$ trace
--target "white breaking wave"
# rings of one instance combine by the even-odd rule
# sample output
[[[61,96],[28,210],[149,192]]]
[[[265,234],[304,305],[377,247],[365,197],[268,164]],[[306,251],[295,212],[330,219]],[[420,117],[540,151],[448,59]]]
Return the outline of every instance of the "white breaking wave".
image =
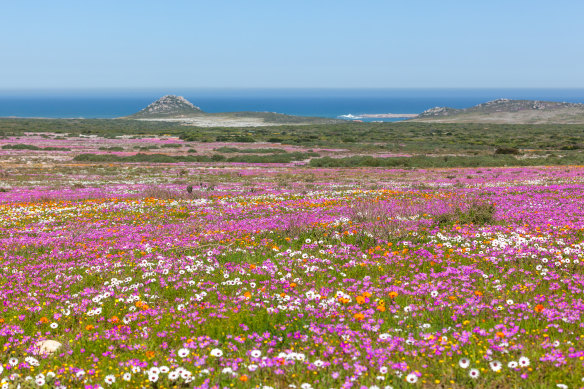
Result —
[[[338,116],[339,118],[348,119],[361,119],[364,117],[360,116],[356,116],[351,114],[345,114],[347,115],[342,115]]]

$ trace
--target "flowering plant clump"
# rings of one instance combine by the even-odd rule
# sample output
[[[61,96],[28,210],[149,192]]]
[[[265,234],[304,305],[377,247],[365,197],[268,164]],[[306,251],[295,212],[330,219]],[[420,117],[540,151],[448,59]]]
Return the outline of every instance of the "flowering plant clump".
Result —
[[[0,199],[0,343],[0,384],[58,387],[353,388],[448,387],[580,387],[584,376],[584,206],[584,168],[491,168],[482,175],[471,169],[425,171],[304,169],[296,167],[225,166],[222,171],[184,165],[189,174],[216,175],[213,188],[189,196],[178,184],[167,183],[144,195],[143,189],[153,177],[164,177],[166,166],[137,166],[126,169],[100,167],[74,178],[84,186],[50,189],[52,173],[46,171],[46,189],[34,190],[16,182]],[[487,204],[493,211],[487,220],[456,218],[471,213],[473,204]],[[91,177],[104,177],[107,171],[113,184],[91,185]],[[459,177],[457,186],[446,175]]]

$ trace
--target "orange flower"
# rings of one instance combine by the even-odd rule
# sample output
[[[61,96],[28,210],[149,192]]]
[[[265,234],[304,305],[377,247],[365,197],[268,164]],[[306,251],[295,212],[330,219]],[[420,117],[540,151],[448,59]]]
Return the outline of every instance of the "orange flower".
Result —
[[[368,292],[364,292],[363,295],[364,297],[368,298],[372,296],[372,294]]]
[[[473,293],[477,296],[482,296],[483,294],[483,293],[479,291],[476,291]]]
[[[358,313],[354,315],[354,318],[359,321],[361,321],[365,319],[365,317],[362,313]]]
[[[117,316],[113,316],[110,320],[111,323],[117,323],[119,322],[119,318]]]
[[[251,293],[248,291],[247,290],[244,294],[244,296],[246,299],[250,299],[251,297]]]
[[[377,307],[377,311],[378,310],[381,312],[385,312],[386,308],[385,309],[385,305],[381,304],[383,305],[378,305]]]
[[[497,333],[496,331],[496,336],[500,338],[504,338],[505,336],[505,334],[503,332],[499,331]]]
[[[254,264],[250,264],[249,268],[251,269],[249,270],[252,270],[256,268],[256,265]]]
[[[0,318],[0,324],[3,324],[5,321],[3,318]]]
[[[41,323],[45,324],[49,322],[49,319],[45,317],[42,317],[40,320]]]
[[[394,298],[398,296],[398,293],[394,291],[390,291],[392,292],[389,292],[389,297],[393,299]]]
[[[144,354],[146,354],[146,357],[150,359],[154,357],[155,356],[155,352],[153,351],[148,351]]]
[[[95,328],[94,327],[93,325],[88,325],[84,328],[88,331],[89,331]]]
[[[246,375],[242,375],[239,379],[240,381],[245,382],[249,379],[248,378]]]
[[[539,304],[535,306],[534,310],[539,313],[540,312],[542,312],[544,308],[545,307],[541,304]]]
[[[360,304],[364,304],[365,302],[365,297],[361,296],[357,296],[356,299],[357,303]]]
[[[292,288],[293,288],[297,286],[297,284],[293,282],[290,284],[291,289]]]

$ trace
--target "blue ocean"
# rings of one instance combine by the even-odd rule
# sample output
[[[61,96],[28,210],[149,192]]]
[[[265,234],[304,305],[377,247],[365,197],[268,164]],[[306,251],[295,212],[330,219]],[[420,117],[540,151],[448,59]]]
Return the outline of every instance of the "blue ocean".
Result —
[[[464,108],[498,98],[539,100],[584,103],[584,89],[190,89],[174,90],[47,91],[26,92],[18,91],[0,91],[0,117],[86,118],[113,118],[129,115],[138,111],[165,94],[175,94],[183,96],[206,112],[261,111],[275,112],[293,115],[341,118],[346,115],[377,114],[391,113],[398,114],[414,114],[438,106]],[[393,121],[400,119],[363,119],[368,121],[377,120]]]

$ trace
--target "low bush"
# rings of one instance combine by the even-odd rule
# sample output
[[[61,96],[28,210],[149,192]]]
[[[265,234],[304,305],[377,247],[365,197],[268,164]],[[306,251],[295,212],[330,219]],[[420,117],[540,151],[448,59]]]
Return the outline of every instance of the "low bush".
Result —
[[[452,211],[438,215],[434,219],[434,220],[438,226],[457,224],[464,224],[483,225],[492,224],[496,221],[494,217],[496,210],[494,204],[474,200],[464,209],[459,206],[455,207]]]

